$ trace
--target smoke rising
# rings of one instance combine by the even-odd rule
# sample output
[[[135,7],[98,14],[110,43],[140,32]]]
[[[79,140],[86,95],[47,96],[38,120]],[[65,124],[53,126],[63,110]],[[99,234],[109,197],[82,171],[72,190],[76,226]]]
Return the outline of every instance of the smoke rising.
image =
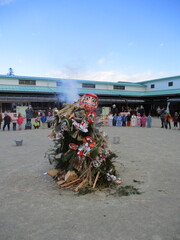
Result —
[[[76,84],[75,80],[69,79],[62,79],[61,84],[61,86],[59,86],[59,89],[61,93],[59,96],[59,98],[60,102],[65,103],[72,103],[76,102],[79,98],[79,97]]]

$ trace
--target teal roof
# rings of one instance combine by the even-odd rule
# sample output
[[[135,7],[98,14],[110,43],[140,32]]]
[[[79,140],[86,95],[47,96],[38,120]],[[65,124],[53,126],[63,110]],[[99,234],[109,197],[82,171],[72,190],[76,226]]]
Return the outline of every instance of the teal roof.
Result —
[[[22,76],[12,75],[13,76],[5,75],[0,75],[0,79],[4,79],[19,80],[27,80],[44,81],[53,81],[57,82],[61,81],[65,82],[66,81],[73,81],[79,83],[87,83],[91,84],[106,85],[116,85],[131,86],[146,87],[139,83],[124,82],[122,81],[116,82],[98,81],[87,80],[71,79],[61,78],[57,78],[39,77]]]
[[[104,95],[119,96],[137,96],[135,97],[143,96],[144,92],[137,91],[133,91],[119,90],[112,90],[96,89],[89,89],[81,88],[83,89],[78,89],[78,93],[80,94],[89,93],[89,92],[99,95]]]
[[[143,96],[154,96],[165,95],[169,95],[180,94],[180,89],[173,89],[171,90],[161,90],[157,91],[159,90],[155,91],[148,91],[143,94]]]
[[[3,79],[8,78],[6,79],[10,79],[14,80],[12,79],[28,80],[32,80],[47,81],[58,81],[62,80],[60,78],[56,78],[42,77],[25,76],[21,76],[13,75],[9,76],[11,75],[0,75],[0,79],[3,78]]]
[[[143,84],[156,81],[163,81],[168,80],[166,81],[170,80],[168,81],[176,79],[180,79],[180,76],[171,76],[173,77],[168,77],[156,79],[149,80],[145,81],[137,82],[139,84]]]
[[[0,85],[0,91],[11,92],[32,92],[51,93],[55,93],[57,89],[56,88],[39,86],[34,86],[18,85]]]
[[[141,84],[137,83],[125,82],[121,81],[123,82],[118,81],[120,82],[114,82],[100,81],[84,80],[75,80],[79,83],[88,83],[93,84],[104,85],[108,85],[113,86],[111,85],[123,86],[121,85],[126,86],[131,86],[142,87],[144,88],[145,86]]]
[[[87,83],[103,85],[116,85],[131,86],[146,87],[144,84],[151,82],[158,81],[171,80],[176,79],[180,79],[180,75],[176,76],[162,78],[149,80],[145,81],[136,82],[136,83],[120,81],[116,82],[99,81],[74,79],[59,78],[41,77],[26,76],[22,76],[12,75],[13,76],[5,75],[0,75],[0,79],[15,79],[25,80],[48,81],[56,81],[54,82],[63,81],[74,81],[80,83]]]
[[[116,90],[110,90],[96,89],[82,88],[78,88],[77,91],[79,95],[84,94],[90,92],[99,95],[119,96],[126,96],[139,97],[154,96],[165,95],[180,94],[180,89],[169,90],[151,91],[136,91]],[[16,85],[0,85],[0,91],[5,92],[21,92],[26,93],[24,92],[44,93],[51,93],[49,94],[66,92],[70,89],[68,89],[61,87],[46,87],[36,86]]]

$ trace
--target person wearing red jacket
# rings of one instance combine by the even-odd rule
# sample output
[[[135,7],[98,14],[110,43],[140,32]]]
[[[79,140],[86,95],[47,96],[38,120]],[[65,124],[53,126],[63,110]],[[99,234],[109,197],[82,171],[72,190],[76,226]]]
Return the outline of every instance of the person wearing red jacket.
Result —
[[[22,130],[22,125],[24,121],[24,119],[21,114],[20,112],[18,115],[17,124],[18,122],[18,130]]]

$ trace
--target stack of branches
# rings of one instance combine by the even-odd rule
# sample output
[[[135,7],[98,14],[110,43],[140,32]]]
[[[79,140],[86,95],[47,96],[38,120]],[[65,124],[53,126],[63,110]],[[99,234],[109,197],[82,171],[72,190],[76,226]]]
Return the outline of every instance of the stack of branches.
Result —
[[[85,108],[77,103],[73,104],[68,104],[61,110],[56,112],[54,119],[54,126],[49,137],[54,141],[54,146],[47,154],[50,164],[54,165],[54,170],[59,171],[54,175],[47,173],[53,177],[61,188],[72,188],[76,192],[83,188],[87,187],[92,189],[105,187],[109,187],[113,183],[120,183],[120,179],[118,179],[116,170],[112,159],[118,157],[109,148],[107,136],[96,127],[97,118],[95,116],[94,112],[87,112]]]

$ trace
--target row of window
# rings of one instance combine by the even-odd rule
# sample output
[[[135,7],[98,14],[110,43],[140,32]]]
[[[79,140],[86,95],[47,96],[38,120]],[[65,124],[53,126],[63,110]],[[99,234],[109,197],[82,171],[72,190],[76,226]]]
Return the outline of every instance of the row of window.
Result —
[[[36,80],[19,80],[19,84],[22,85],[36,85]],[[82,83],[82,88],[95,88],[96,86],[95,84],[87,83]],[[125,90],[125,86],[119,85],[113,85],[113,89],[116,90]],[[168,86],[170,87],[173,86],[173,82],[168,82]],[[155,88],[155,84],[151,84],[151,86],[150,86],[152,89]],[[57,82],[57,86],[61,86],[61,82]]]
[[[82,88],[95,88],[96,87],[95,84],[86,83],[82,83]],[[125,90],[125,86],[115,85],[113,85],[113,89],[116,90]]]
[[[173,82],[168,82],[168,86],[170,87],[173,86]],[[151,84],[151,88],[155,88],[155,84]]]
[[[36,80],[19,80],[19,84],[22,85],[36,85]],[[95,84],[87,83],[82,83],[82,88],[95,88],[96,86]],[[113,85],[113,89],[116,90],[125,90],[125,86]],[[56,86],[57,85],[58,86],[62,86],[62,83],[61,82],[57,82]]]

